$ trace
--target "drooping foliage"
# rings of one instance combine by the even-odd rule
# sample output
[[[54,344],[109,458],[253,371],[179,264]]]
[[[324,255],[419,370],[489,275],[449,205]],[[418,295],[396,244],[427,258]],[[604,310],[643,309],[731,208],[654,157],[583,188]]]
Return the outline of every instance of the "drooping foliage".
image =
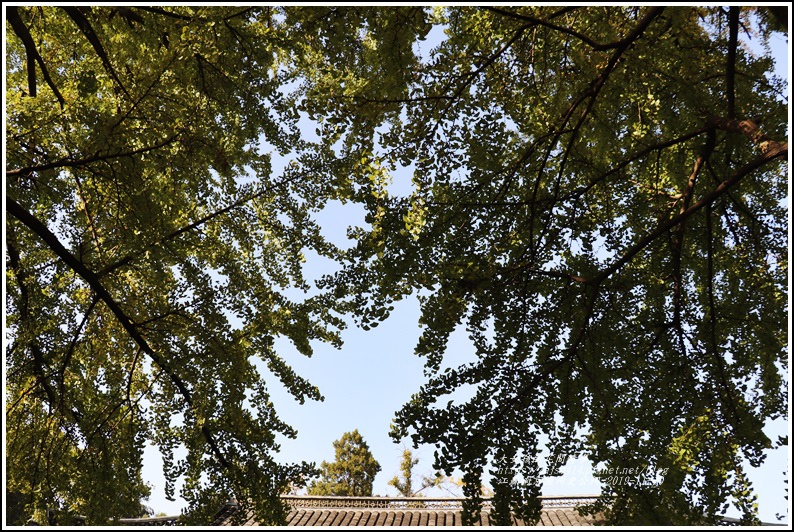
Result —
[[[376,475],[382,468],[372,454],[367,444],[357,429],[351,432],[344,433],[340,439],[333,442],[335,457],[333,462],[322,461],[321,465],[320,478],[312,482],[308,490],[308,494],[318,496],[326,495],[331,496],[373,496],[373,483]]]
[[[277,494],[311,473],[310,465],[280,465],[272,457],[277,435],[295,435],[275,414],[264,378],[272,373],[300,400],[321,398],[318,390],[293,372],[274,349],[274,339],[284,335],[308,356],[313,339],[338,343],[339,312],[354,309],[364,328],[386,319],[394,301],[418,294],[423,308],[416,353],[426,358],[427,382],[396,415],[393,436],[437,445],[436,469],[463,469],[470,502],[464,514],[476,519],[481,480],[494,460],[522,462],[524,483],[499,483],[499,512],[537,516],[537,456],[586,452],[598,467],[666,471],[652,482],[609,484],[593,510],[620,524],[710,523],[733,501],[754,520],[753,496],[743,466],[759,464],[772,444],[763,423],[786,415],[787,109],[785,82],[774,77],[770,53],[746,45],[783,29],[779,9],[729,7],[308,7],[9,7],[7,12],[6,229],[6,420],[8,488],[35,507],[86,515],[92,525],[136,512],[147,489],[140,476],[142,450],[150,442],[161,449],[170,490],[179,478],[193,519],[203,523],[230,494],[242,504],[254,501],[260,523],[281,523],[286,512]],[[323,240],[309,214],[331,200],[363,204],[368,225],[351,231],[358,244],[346,255]],[[300,267],[307,249],[345,265],[309,297],[289,298],[308,287]],[[445,363],[446,341],[455,329],[466,328],[478,355],[460,368]],[[411,193],[402,197],[389,191],[392,180],[411,181]],[[288,165],[272,165],[271,153],[291,156]]]
[[[327,168],[339,182],[366,175],[349,193],[367,205],[369,225],[346,269],[328,283],[357,303],[362,325],[372,327],[387,316],[394,301],[418,293],[423,310],[416,353],[426,358],[427,382],[396,415],[393,437],[437,445],[436,466],[445,471],[461,468],[471,489],[468,517],[477,518],[480,481],[494,459],[536,464],[543,450],[556,457],[586,452],[598,468],[655,472],[654,479],[607,484],[595,510],[616,524],[713,523],[732,500],[752,523],[755,499],[743,467],[759,464],[773,444],[764,431],[765,421],[786,416],[787,165],[785,81],[772,76],[773,62],[761,46],[781,21],[766,9],[674,7],[522,7],[379,10],[314,8],[289,13],[290,27],[307,35],[306,108],[320,124],[327,149],[309,168]],[[495,497],[517,512],[536,515],[538,485],[502,482]],[[459,367],[445,367],[445,351],[451,332],[464,327],[477,351],[476,359]],[[389,180],[410,178],[413,190],[407,197],[389,194]]]
[[[291,167],[273,170],[270,152],[286,153],[301,146],[294,96],[279,90],[291,80],[279,65],[292,53],[272,8],[9,7],[7,11],[6,240],[8,336],[6,390],[8,488],[31,496],[30,507],[84,515],[90,525],[129,515],[148,491],[140,476],[143,447],[154,443],[163,454],[167,488],[172,493],[179,477],[192,520],[205,524],[231,494],[245,505],[253,494],[262,523],[278,523],[286,514],[278,495],[286,485],[314,471],[308,464],[284,465],[273,460],[276,435],[295,436],[294,430],[277,418],[263,375],[276,377],[298,401],[321,399],[319,391],[292,370],[273,348],[275,337],[288,337],[303,354],[311,355],[311,340],[338,342],[334,302],[318,297],[290,299],[285,294],[309,289],[300,270],[306,248],[334,259],[336,250],[324,242],[308,213],[318,180]]]

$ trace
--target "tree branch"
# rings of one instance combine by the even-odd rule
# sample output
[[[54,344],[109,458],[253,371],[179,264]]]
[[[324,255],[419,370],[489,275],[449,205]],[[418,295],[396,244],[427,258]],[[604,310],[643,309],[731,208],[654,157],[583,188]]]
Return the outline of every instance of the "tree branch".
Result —
[[[117,75],[99,39],[90,23],[83,13],[81,8],[75,7],[61,7],[75,23],[90,43],[103,64],[104,68],[129,100],[133,100]]]
[[[80,336],[90,317],[96,304],[98,303],[99,299],[95,294],[84,314],[83,318],[74,335],[61,364],[58,376],[59,380],[59,392],[61,403],[62,405],[65,395],[65,377],[67,370]]]
[[[566,200],[576,197],[580,197],[588,192],[595,186],[610,176],[643,157],[655,151],[659,151],[687,141],[709,131],[710,127],[705,127],[692,132],[670,140],[652,145],[638,152],[629,158],[624,160],[619,164],[590,181],[587,185],[581,187],[566,195],[560,197],[559,200]]]
[[[147,12],[179,20],[190,22],[194,20],[194,17],[186,16],[171,12],[161,8],[157,7],[144,6],[136,5],[133,9],[138,9]]]
[[[72,160],[65,158],[44,165],[32,166],[14,169],[6,172],[6,177],[14,177],[22,175],[27,175],[33,172],[38,172],[56,168],[73,167],[81,167],[95,162],[106,161],[118,158],[127,157],[155,150],[161,148],[170,144],[176,140],[176,134],[157,144],[125,152],[121,152],[114,154],[108,154],[102,155],[98,153],[90,157],[86,157],[82,159]]]
[[[735,119],[735,68],[736,54],[738,42],[738,34],[740,6],[731,6],[729,13],[729,41],[727,57],[726,78],[727,108],[727,115],[729,119]]]
[[[711,117],[708,122],[715,127],[722,130],[735,133],[739,133],[745,136],[749,139],[765,154],[772,151],[787,150],[787,143],[782,143],[774,140],[769,137],[761,130],[757,119],[747,119],[743,120],[729,119],[718,117]]]
[[[183,234],[199,227],[209,221],[260,197],[273,190],[274,187],[263,187],[260,191],[245,197],[219,210],[206,215],[193,222],[166,235],[158,240],[152,242],[138,251],[127,255],[101,270],[95,275],[100,279],[134,260],[144,253],[148,249],[150,249],[174,239]],[[278,186],[285,186],[304,174],[296,174],[282,183],[278,183]]]
[[[576,38],[590,46],[597,51],[603,51],[617,48],[623,45],[626,39],[623,39],[605,44],[598,43],[586,36],[574,30],[535,17],[517,13],[496,7],[484,7],[488,11],[519,20],[528,22],[533,26],[537,25],[557,31]]]
[[[724,365],[723,356],[720,352],[717,337],[717,316],[714,292],[713,235],[711,218],[712,213],[710,204],[706,209],[707,269],[707,284],[708,306],[709,332],[709,340],[711,349],[706,350],[711,354],[719,373],[720,384],[726,395],[732,412],[738,424],[741,425],[742,420],[738,413],[733,397],[733,394],[726,378]]]
[[[681,318],[683,287],[683,283],[681,267],[681,261],[686,223],[684,218],[678,225],[677,229],[672,239],[672,261],[674,288],[673,296],[674,310],[674,323],[679,339],[679,349],[683,354],[686,350],[683,339],[684,335]],[[689,177],[684,190],[681,195],[682,203],[678,214],[683,214],[689,208],[694,193],[696,181],[700,171],[709,159],[715,147],[716,141],[716,134],[714,129],[710,129],[705,143]]]
[[[30,292],[26,280],[29,275],[21,265],[20,254],[16,247],[11,241],[7,240],[6,244],[8,252],[9,264],[14,274],[20,293],[19,312],[21,329],[28,331],[31,326],[30,321],[29,298]],[[28,346],[33,359],[33,372],[36,377],[36,381],[46,393],[50,412],[59,404],[57,397],[49,381],[49,370],[45,372],[45,363],[42,351],[34,336]]]
[[[634,29],[621,42],[598,77],[591,81],[590,86],[571,104],[563,117],[562,121],[546,151],[544,158],[537,173],[530,203],[531,209],[530,213],[527,249],[534,249],[535,228],[536,216],[535,203],[544,171],[554,149],[577,108],[586,100],[589,100],[585,109],[571,133],[571,138],[566,148],[564,158],[558,173],[558,180],[560,179],[565,167],[565,160],[572,147],[580,128],[591,111],[597,97],[625,52],[645,31],[654,19],[663,12],[664,7],[654,7],[649,9]],[[545,223],[543,230],[539,232],[538,241],[541,239],[549,223]]]
[[[189,407],[193,408],[192,394],[185,383],[171,366],[159,354],[155,352],[133,324],[131,320],[102,284],[99,278],[63,246],[56,236],[50,231],[48,227],[10,197],[6,197],[6,208],[8,212],[32,231],[71,269],[87,282],[96,295],[106,304],[119,322],[144,353],[168,375],[171,381],[183,397]],[[208,428],[202,424],[200,428],[212,452],[223,467],[228,468],[229,464],[221,452]]]
[[[777,158],[787,156],[787,143],[777,144],[763,154],[739,169],[730,177],[696,203],[679,215],[661,224],[654,230],[643,238],[628,250],[624,256],[608,267],[586,281],[586,283],[595,285],[599,284],[627,263],[636,255],[661,235],[665,233],[699,210],[715,201],[748,174]]]
[[[55,85],[50,76],[45,64],[38,51],[34,41],[27,27],[22,20],[17,6],[8,6],[6,13],[6,18],[11,25],[13,31],[22,42],[26,51],[27,68],[29,91],[31,97],[36,97],[36,83],[35,62],[38,62],[45,80],[48,85],[53,91],[62,109],[65,105],[65,100]]]
[[[462,93],[480,73],[493,63],[512,46],[531,25],[532,24],[527,24],[518,28],[510,39],[498,50],[492,54],[474,71],[466,74],[464,83],[460,86],[452,96],[452,100],[457,99]]]

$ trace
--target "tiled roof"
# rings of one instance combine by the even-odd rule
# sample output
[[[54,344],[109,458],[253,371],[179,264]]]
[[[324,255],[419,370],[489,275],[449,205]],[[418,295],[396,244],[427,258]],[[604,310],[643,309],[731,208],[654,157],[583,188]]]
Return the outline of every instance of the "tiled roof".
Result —
[[[290,496],[283,498],[292,508],[287,518],[287,526],[461,526],[462,498],[397,498],[375,497],[330,497]],[[540,521],[534,526],[590,526],[598,523],[596,518],[579,516],[576,506],[593,502],[595,497],[541,497],[543,505]],[[214,525],[227,526],[234,524],[232,516],[236,511],[235,505],[227,505],[217,516]],[[485,526],[490,525],[491,500],[485,499],[478,525]],[[260,524],[251,516],[242,526],[256,526]],[[513,525],[526,526],[522,520],[515,519]]]
[[[283,496],[284,501],[292,508],[287,517],[287,526],[461,526],[462,498],[416,498]],[[604,523],[598,516],[580,516],[575,507],[593,502],[596,496],[573,496],[569,497],[541,497],[542,506],[541,519],[535,526],[590,526]],[[128,526],[171,526],[180,524],[182,515],[151,517],[117,520],[114,524]],[[211,524],[217,526],[240,525],[232,517],[237,513],[238,507],[230,501],[219,511]],[[490,525],[491,499],[484,499],[480,521],[476,525]],[[730,526],[740,525],[740,520],[725,516],[719,524]],[[258,526],[256,520],[250,517],[243,522],[242,526]],[[83,525],[86,517],[78,517],[73,525]],[[513,525],[526,526],[523,521],[514,519]],[[782,526],[774,523],[761,523],[765,526]],[[31,521],[29,525],[38,524]]]

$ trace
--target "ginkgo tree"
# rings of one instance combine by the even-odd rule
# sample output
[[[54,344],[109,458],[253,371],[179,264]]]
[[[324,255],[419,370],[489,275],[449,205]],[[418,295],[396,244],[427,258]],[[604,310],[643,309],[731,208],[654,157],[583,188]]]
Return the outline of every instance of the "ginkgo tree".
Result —
[[[495,495],[502,519],[509,520],[509,509],[527,518],[537,518],[539,453],[562,457],[585,452],[599,469],[666,472],[646,479],[607,484],[599,501],[588,509],[617,524],[714,524],[733,502],[749,523],[756,518],[755,497],[744,467],[760,465],[768,450],[779,444],[764,432],[766,422],[787,415],[787,214],[787,105],[785,80],[775,78],[767,41],[774,31],[786,31],[786,12],[777,8],[524,6],[444,9],[308,8],[287,13],[289,29],[304,35],[305,108],[319,124],[326,148],[302,167],[332,173],[335,182],[360,181],[346,193],[368,207],[368,218],[344,270],[326,282],[340,296],[355,302],[361,324],[370,328],[388,316],[394,301],[417,294],[423,306],[416,354],[425,357],[427,382],[396,415],[392,436],[437,446],[435,466],[448,474],[460,467],[469,498],[464,517],[477,520],[481,480],[495,462],[514,465],[516,483],[501,477]],[[443,367],[448,338],[458,328],[466,329],[477,352],[476,360],[459,367]],[[412,178],[413,192],[407,197],[389,195],[389,180]],[[436,44],[421,43],[431,31]]]
[[[11,7],[6,8],[6,426],[7,488],[29,499],[28,508],[83,514],[92,525],[135,512],[148,489],[139,474],[143,447],[154,442],[161,449],[169,490],[181,478],[191,520],[204,523],[229,495],[253,507],[260,523],[282,523],[286,513],[278,493],[312,475],[310,464],[281,465],[272,458],[277,435],[295,435],[276,415],[257,358],[301,401],[322,396],[274,351],[274,338],[284,335],[308,356],[312,340],[339,344],[343,313],[352,311],[367,329],[387,318],[395,300],[418,294],[423,307],[416,353],[426,357],[427,382],[396,415],[393,436],[436,445],[436,470],[463,470],[467,519],[476,519],[483,476],[494,462],[523,464],[523,483],[501,478],[494,495],[500,516],[538,517],[538,453],[567,455],[584,450],[599,467],[667,471],[656,481],[607,485],[594,510],[613,523],[672,524],[713,523],[732,501],[754,520],[753,494],[743,464],[758,465],[775,443],[763,432],[765,421],[786,416],[787,108],[785,81],[774,78],[769,53],[752,53],[743,43],[787,28],[778,8],[622,6],[466,7]],[[366,226],[350,229],[358,244],[345,253],[323,240],[310,214],[331,199],[367,208]],[[290,297],[308,287],[300,267],[307,250],[340,262],[341,270],[304,297]],[[444,367],[446,340],[459,326],[468,330],[478,358],[459,368]],[[389,182],[410,176],[413,187],[407,198],[389,194]],[[282,168],[271,164],[271,151],[291,158]]]
[[[293,53],[274,8],[264,7],[30,7],[7,7],[7,87],[5,220],[7,340],[6,355],[6,443],[7,489],[26,497],[29,509],[85,516],[89,525],[136,514],[149,489],[140,477],[144,445],[156,444],[163,455],[167,491],[173,497],[176,480],[181,478],[191,520],[205,524],[231,494],[244,504],[253,503],[262,523],[280,523],[286,514],[278,493],[314,472],[310,464],[279,465],[272,456],[277,435],[295,436],[295,431],[278,418],[255,362],[258,358],[298,401],[322,399],[318,390],[295,373],[274,349],[274,338],[288,337],[303,354],[310,355],[313,339],[337,343],[340,320],[327,296],[288,299],[286,289],[308,290],[302,275],[303,252],[309,248],[323,256],[337,258],[336,248],[324,242],[308,213],[323,182],[295,168],[272,169],[270,151],[285,153],[300,147],[295,96],[281,91],[295,73],[280,67]]]

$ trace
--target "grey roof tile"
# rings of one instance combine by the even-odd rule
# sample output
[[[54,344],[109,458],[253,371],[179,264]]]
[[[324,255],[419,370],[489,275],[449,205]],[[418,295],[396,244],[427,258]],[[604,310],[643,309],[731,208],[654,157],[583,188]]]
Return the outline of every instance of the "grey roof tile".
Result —
[[[363,527],[386,526],[409,526],[414,527],[437,526],[461,526],[462,498],[393,498],[371,497],[311,497],[289,496],[283,499],[293,507],[287,517],[287,526],[358,526]],[[595,523],[595,517],[581,517],[573,506],[593,501],[592,497],[550,497],[542,499],[544,507],[541,513],[541,519],[536,526],[589,526]],[[220,525],[230,525],[234,506],[220,510],[213,524]],[[491,526],[490,501],[486,500],[478,522],[474,526]],[[254,518],[248,518],[244,525],[258,525]],[[514,517],[514,525],[525,526],[525,522]]]

